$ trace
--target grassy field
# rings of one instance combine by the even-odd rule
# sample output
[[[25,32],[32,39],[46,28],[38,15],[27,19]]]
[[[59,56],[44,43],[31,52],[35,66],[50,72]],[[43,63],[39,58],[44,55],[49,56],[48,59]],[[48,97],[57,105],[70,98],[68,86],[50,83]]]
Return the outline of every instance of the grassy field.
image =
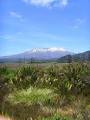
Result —
[[[20,64],[16,63],[18,64],[1,64],[0,67],[0,114],[6,116],[7,116],[13,120],[89,120],[90,118],[90,63],[73,63],[67,64],[51,63],[31,64]]]

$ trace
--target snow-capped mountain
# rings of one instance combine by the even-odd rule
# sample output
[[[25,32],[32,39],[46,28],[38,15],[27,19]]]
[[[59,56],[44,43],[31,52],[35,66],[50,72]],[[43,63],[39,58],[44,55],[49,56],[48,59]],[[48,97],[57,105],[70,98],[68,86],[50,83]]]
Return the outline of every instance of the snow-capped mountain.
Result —
[[[57,59],[66,55],[71,54],[72,56],[72,53],[68,51],[63,48],[58,48],[54,47],[56,48],[36,48],[22,53],[14,55],[3,57],[1,58],[4,59],[9,59],[18,60],[23,59],[27,60],[31,59],[40,60],[44,60]]]

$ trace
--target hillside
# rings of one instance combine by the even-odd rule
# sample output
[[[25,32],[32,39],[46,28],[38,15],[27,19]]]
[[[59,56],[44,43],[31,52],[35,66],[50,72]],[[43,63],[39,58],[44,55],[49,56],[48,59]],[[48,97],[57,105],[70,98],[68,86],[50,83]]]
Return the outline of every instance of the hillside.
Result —
[[[58,59],[58,62],[70,62],[75,61],[75,62],[79,61],[77,62],[82,61],[90,61],[90,51],[87,51],[85,52],[73,55],[67,55]]]

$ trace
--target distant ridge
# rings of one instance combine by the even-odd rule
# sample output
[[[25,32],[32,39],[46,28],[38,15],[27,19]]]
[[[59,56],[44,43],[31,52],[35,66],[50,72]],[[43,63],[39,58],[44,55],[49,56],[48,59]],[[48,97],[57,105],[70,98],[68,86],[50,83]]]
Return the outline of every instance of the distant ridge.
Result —
[[[86,61],[90,61],[90,50],[82,53],[81,53],[73,55],[67,55],[62,57],[58,59],[58,62],[68,62],[77,61],[75,62],[81,61],[85,62]]]

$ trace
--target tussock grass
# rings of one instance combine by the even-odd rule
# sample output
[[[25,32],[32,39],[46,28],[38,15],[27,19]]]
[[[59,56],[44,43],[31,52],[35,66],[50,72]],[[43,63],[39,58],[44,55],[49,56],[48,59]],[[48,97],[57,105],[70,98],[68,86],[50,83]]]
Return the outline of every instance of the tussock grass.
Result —
[[[13,104],[23,103],[30,104],[28,105],[33,104],[39,103],[37,104],[51,103],[49,102],[53,100],[51,99],[56,95],[51,89],[43,88],[45,89],[41,89],[30,87],[32,88],[30,88],[26,90],[20,90],[13,93],[8,96],[7,101],[8,101]]]
[[[55,114],[50,117],[38,119],[41,120],[72,120],[70,118],[66,117],[64,117],[58,114]]]

